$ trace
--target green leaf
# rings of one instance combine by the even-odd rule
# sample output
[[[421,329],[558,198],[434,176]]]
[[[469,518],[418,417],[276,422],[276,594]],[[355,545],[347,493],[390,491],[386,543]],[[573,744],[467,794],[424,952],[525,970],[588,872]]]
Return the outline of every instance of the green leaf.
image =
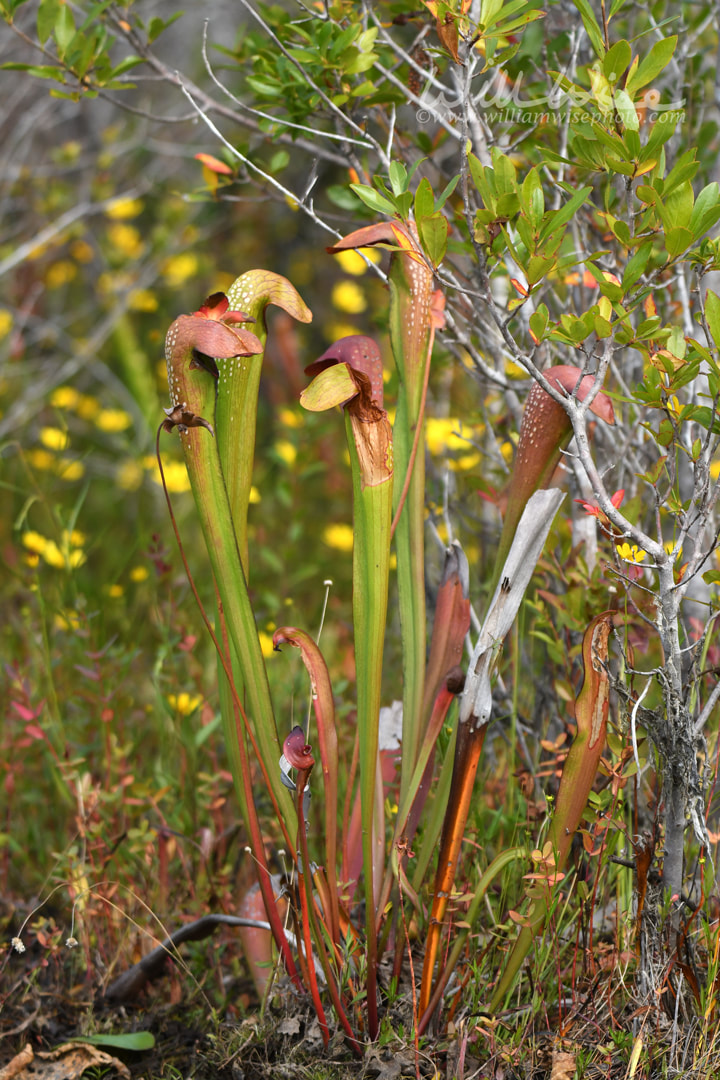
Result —
[[[720,347],[720,297],[712,290],[708,289],[705,298],[705,317],[712,337],[717,347]]]
[[[9,62],[0,65],[0,70],[15,70],[22,71],[40,78],[52,79],[64,85],[65,83],[64,72],[59,68],[48,66],[40,66],[14,62]]]
[[[109,78],[117,78],[118,76],[144,62],[144,58],[137,56],[129,56],[120,62],[111,72]]]
[[[422,219],[418,223],[419,236],[423,247],[434,268],[438,267],[444,257],[447,248],[448,222],[442,214],[438,212]]]
[[[389,178],[393,193],[396,197],[407,191],[407,171],[404,165],[399,161],[394,161],[390,163],[389,172]]]
[[[539,244],[543,243],[551,233],[567,224],[587,199],[593,188],[589,186],[578,190],[567,203],[557,211],[546,215],[546,222],[541,230],[539,238]]]
[[[623,290],[626,294],[628,289],[632,288],[642,275],[647,270],[652,254],[652,241],[648,240],[641,244],[633,258],[629,259],[623,275]]]
[[[574,4],[580,14],[589,39],[598,57],[602,59],[606,52],[604,43],[603,34],[588,0],[574,0]]]
[[[74,1037],[72,1041],[98,1046],[108,1046],[120,1049],[139,1051],[152,1049],[155,1045],[155,1039],[152,1033],[148,1031],[141,1031],[127,1034],[98,1034],[80,1037]]]
[[[435,209],[435,202],[434,195],[431,184],[427,178],[422,178],[416,190],[415,196],[414,211],[416,222],[434,213]]]
[[[41,0],[38,10],[37,19],[37,33],[40,42],[43,46],[53,32],[57,19],[60,6],[59,0]]]
[[[344,210],[353,211],[358,211],[358,201],[356,196],[344,185],[330,185],[327,189],[327,195],[330,201],[336,206]]]
[[[619,80],[629,65],[631,60],[631,48],[628,42],[624,40],[620,40],[614,44],[603,60],[603,70],[606,77],[611,85],[615,85]]]
[[[707,214],[708,220],[716,209],[720,209],[720,188],[717,182],[712,182],[702,189],[695,201],[690,220],[689,227],[695,239],[699,239],[709,226],[704,225]]]
[[[549,314],[547,306],[542,303],[535,312],[529,317],[529,326],[538,344],[543,340],[549,319]]]
[[[357,395],[358,388],[347,363],[338,363],[320,372],[303,391],[300,396],[300,404],[309,411],[316,412],[324,411],[339,405],[343,405]]]
[[[693,241],[693,236],[689,229],[682,227],[674,227],[665,232],[665,246],[668,253],[671,258],[676,258],[689,248]]]
[[[178,11],[166,19],[155,17],[151,19],[148,28],[148,42],[152,44],[160,35],[165,30],[185,13],[182,11]]]
[[[616,90],[614,93],[614,99],[615,109],[620,115],[625,128],[631,131],[639,131],[639,118],[632,101],[630,97],[625,90]]]
[[[676,48],[678,37],[675,35],[665,38],[655,43],[649,53],[640,63],[635,71],[629,76],[625,88],[629,96],[633,99],[638,90],[650,83],[661,73],[670,61]]]
[[[361,53],[353,50],[357,54],[352,60],[343,66],[343,73],[347,75],[352,75],[361,73],[367,70],[373,66],[378,58],[376,53],[371,52],[367,53]]]
[[[269,163],[269,172],[272,174],[278,173],[288,165],[290,160],[290,155],[288,151],[284,149],[275,152],[272,156]]]
[[[454,191],[460,178],[460,174],[456,174],[448,183],[436,200],[436,209],[441,210],[447,200]]]
[[[279,82],[273,81],[255,76],[247,76],[244,82],[248,85],[260,96],[279,98],[284,96],[285,91]]]
[[[386,198],[374,189],[366,185],[356,184],[351,184],[350,187],[365,204],[369,208],[378,213],[389,215],[394,215],[395,211],[395,206]]]
[[[523,182],[521,191],[525,212],[531,221],[535,230],[539,229],[543,218],[545,205],[542,187],[537,168],[532,168]]]
[[[60,9],[54,28],[54,34],[58,52],[61,59],[64,57],[75,35],[76,31],[73,17],[69,5],[63,4]]]

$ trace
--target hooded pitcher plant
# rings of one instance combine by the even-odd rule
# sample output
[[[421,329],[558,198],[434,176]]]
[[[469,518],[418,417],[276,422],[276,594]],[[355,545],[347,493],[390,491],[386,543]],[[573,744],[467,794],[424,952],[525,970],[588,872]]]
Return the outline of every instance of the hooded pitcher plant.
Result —
[[[247,710],[282,818],[291,834],[295,827],[295,812],[288,791],[282,786],[277,769],[280,752],[268,682],[233,522],[218,448],[216,408],[219,375],[216,359],[248,358],[260,355],[263,347],[257,336],[240,325],[251,318],[245,313],[231,310],[224,294],[213,294],[198,312],[178,317],[167,332],[165,348],[172,405],[165,426],[177,426],[192,489],[223,612],[233,656],[246,691]],[[242,765],[240,740],[232,710],[223,710],[226,738],[237,784]],[[246,794],[238,783],[241,805],[246,806]]]
[[[560,460],[562,450],[569,444],[572,436],[572,424],[563,406],[549,395],[539,383],[534,383],[528,395],[523,416],[516,456],[508,492],[507,507],[496,557],[491,592],[495,587],[524,509],[531,495],[549,484]],[[551,386],[582,402],[596,383],[593,375],[584,375],[580,369],[571,365],[558,365],[545,370],[543,374]],[[614,411],[610,398],[600,390],[590,405],[591,411],[608,424],[614,424]]]
[[[494,1011],[500,1008],[537,934],[543,930],[549,917],[554,885],[561,881],[574,836],[579,825],[595,780],[606,738],[609,697],[609,680],[607,670],[609,636],[613,627],[613,612],[605,612],[591,621],[584,635],[582,650],[584,680],[575,705],[576,733],[564,765],[551,823],[542,850],[533,853],[534,872],[528,874],[527,905],[521,924],[521,929],[493,996],[490,1008]]]
[[[261,344],[261,355],[250,363],[236,357],[218,362],[219,376],[216,410],[216,434],[221,464],[225,478],[232,518],[245,573],[248,578],[247,518],[252,480],[258,398],[262,361],[267,339],[266,309],[270,304],[281,308],[299,322],[310,323],[313,315],[289,280],[278,274],[260,269],[253,269],[239,276],[227,291],[230,306],[248,313],[254,321],[254,330]]]
[[[393,434],[383,406],[382,361],[375,341],[357,334],[339,340],[305,371],[314,378],[301,397],[301,405],[314,412],[343,405],[353,481],[354,544],[353,549],[353,616],[354,624],[363,856],[366,912],[368,1030],[373,1039],[378,1031],[377,995],[377,903],[381,882],[375,854],[383,850],[374,841],[378,825],[375,815],[379,720],[383,651],[386,624],[393,479]]]
[[[228,291],[228,302],[231,308],[245,311],[253,321],[253,328],[260,344],[260,352],[250,360],[240,357],[217,358],[218,376],[215,410],[215,431],[221,468],[223,473],[233,527],[246,581],[250,573],[247,537],[248,511],[252,483],[259,385],[267,333],[266,310],[270,304],[281,308],[298,321],[305,323],[312,321],[312,314],[292,284],[285,277],[263,269],[251,269],[237,278]],[[226,728],[234,723],[235,710],[231,692],[223,671],[219,670],[219,695],[223,722]],[[235,686],[242,694],[246,679],[244,665],[231,638],[229,645]],[[265,740],[265,747],[273,757],[263,756],[265,768],[277,777],[277,757],[275,743]],[[241,804],[244,819],[247,824],[247,808]]]
[[[407,792],[419,751],[422,734],[429,715],[423,708],[426,641],[424,530],[425,480],[424,429],[424,406],[435,330],[444,326],[442,293],[433,289],[433,272],[419,242],[415,224],[387,221],[356,230],[328,250],[333,253],[380,244],[393,247],[389,272],[390,306],[390,340],[398,375],[397,409],[393,429],[393,443],[397,478],[394,497],[394,530],[397,558],[398,599],[402,631],[403,663],[403,749],[401,771],[401,797]]]

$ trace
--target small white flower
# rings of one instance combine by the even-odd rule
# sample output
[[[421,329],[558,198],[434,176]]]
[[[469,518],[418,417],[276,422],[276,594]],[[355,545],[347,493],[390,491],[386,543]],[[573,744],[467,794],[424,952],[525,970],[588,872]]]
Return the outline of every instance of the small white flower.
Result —
[[[22,954],[26,951],[26,947],[22,941],[19,937],[14,937],[11,941],[11,946],[18,954]]]

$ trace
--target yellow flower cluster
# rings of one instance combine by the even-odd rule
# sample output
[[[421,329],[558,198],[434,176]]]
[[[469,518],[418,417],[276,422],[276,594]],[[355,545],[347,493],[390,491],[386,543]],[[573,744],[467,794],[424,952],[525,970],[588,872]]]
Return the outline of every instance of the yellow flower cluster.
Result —
[[[455,470],[468,470],[474,468],[480,460],[480,455],[470,444],[467,437],[463,437],[461,421],[451,418],[431,418],[426,419],[426,442],[431,454],[437,456],[448,453],[453,455],[448,464]]]
[[[54,472],[60,479],[71,482],[81,479],[86,471],[82,462],[66,457],[57,457],[47,449],[34,448],[27,451],[25,456],[27,461],[32,467],[41,471]]]
[[[23,544],[31,554],[28,560],[31,565],[36,565],[39,557],[52,567],[65,570],[77,569],[87,560],[83,548],[85,541],[85,535],[77,530],[63,530],[61,536],[59,544],[35,531],[29,530],[23,533],[22,540]]]
[[[121,409],[103,408],[96,398],[79,392],[74,388],[69,386],[61,386],[54,390],[50,398],[50,404],[57,408],[67,411],[73,411],[82,419],[93,422],[98,429],[106,433],[120,433],[132,425],[132,417],[126,411]]]

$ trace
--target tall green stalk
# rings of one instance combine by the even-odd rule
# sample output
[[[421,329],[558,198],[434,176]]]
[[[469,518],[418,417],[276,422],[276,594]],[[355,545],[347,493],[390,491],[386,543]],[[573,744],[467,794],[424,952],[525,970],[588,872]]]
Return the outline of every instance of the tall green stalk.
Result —
[[[386,627],[393,475],[392,433],[382,402],[382,384],[372,377],[377,371],[379,356],[370,339],[354,337],[341,340],[308,370],[320,371],[301,397],[301,404],[314,411],[343,403],[353,482],[354,547],[353,552],[353,618],[354,622],[363,855],[366,919],[368,1031],[373,1040],[378,1032],[377,992],[377,898],[375,892],[373,825],[376,798],[379,716],[381,697],[383,648]]]
[[[397,410],[393,427],[393,441],[396,474],[400,481],[395,485],[394,502],[398,598],[402,637],[403,673],[403,724],[400,799],[408,793],[428,715],[423,715],[424,684],[426,660],[425,560],[424,551],[425,467],[424,410],[430,360],[437,321],[432,315],[433,274],[422,251],[414,225],[394,221],[380,223],[353,232],[329,250],[334,252],[381,243],[394,245],[389,274],[390,300],[390,339],[398,376]]]
[[[225,297],[216,293],[198,313],[180,316],[172,325],[166,337],[166,354],[172,407],[168,412],[168,426],[176,426],[180,434],[187,469],[230,640],[246,690],[249,714],[265,762],[273,791],[287,826],[292,832],[296,826],[294,805],[287,790],[283,786],[276,766],[280,753],[268,681],[235,532],[214,430],[217,375],[216,357],[247,357],[261,352],[262,346],[255,335],[238,327],[243,317],[229,310]],[[240,798],[244,798],[243,786],[237,782],[241,769],[234,712],[231,708],[223,714],[226,739]]]

